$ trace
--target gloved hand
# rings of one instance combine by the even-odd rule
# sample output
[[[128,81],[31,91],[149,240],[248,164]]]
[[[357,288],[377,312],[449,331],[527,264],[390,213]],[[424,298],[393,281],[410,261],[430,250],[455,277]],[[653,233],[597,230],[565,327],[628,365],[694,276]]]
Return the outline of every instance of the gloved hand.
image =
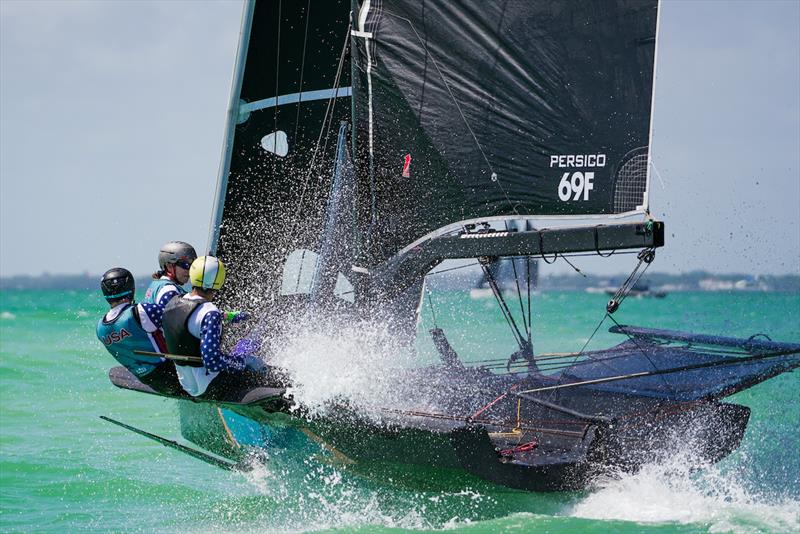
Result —
[[[224,314],[226,322],[233,324],[239,323],[247,320],[251,317],[247,312],[237,311],[225,311]]]
[[[239,341],[236,344],[230,352],[231,356],[238,357],[243,357],[252,355],[260,349],[261,343],[255,339],[244,338]]]
[[[245,357],[245,368],[252,371],[261,372],[266,369],[266,364],[259,358],[256,356],[250,355]]]

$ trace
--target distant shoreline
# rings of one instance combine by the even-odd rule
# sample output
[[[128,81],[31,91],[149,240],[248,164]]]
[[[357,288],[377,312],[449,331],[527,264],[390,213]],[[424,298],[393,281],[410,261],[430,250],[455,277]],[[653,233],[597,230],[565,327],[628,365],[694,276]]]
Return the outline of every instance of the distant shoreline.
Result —
[[[661,290],[669,292],[692,291],[745,291],[800,292],[800,274],[774,275],[721,274],[702,271],[694,271],[680,274],[648,273],[643,279],[649,286],[651,290]],[[72,275],[46,274],[34,276],[22,275],[0,277],[0,290],[99,290],[100,274],[83,273]],[[627,274],[607,276],[589,275],[585,277],[575,274],[546,275],[541,277],[538,286],[540,290],[577,290],[581,291],[589,289],[616,288],[627,278]],[[468,276],[435,276],[428,278],[428,288],[441,290],[466,289],[473,287],[473,282]],[[151,280],[150,274],[140,275],[136,276],[139,287],[144,288]]]

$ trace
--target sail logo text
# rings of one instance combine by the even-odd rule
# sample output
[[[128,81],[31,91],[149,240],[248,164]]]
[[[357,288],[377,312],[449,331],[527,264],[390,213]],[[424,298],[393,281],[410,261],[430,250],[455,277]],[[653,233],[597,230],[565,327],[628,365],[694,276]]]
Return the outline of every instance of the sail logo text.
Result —
[[[592,171],[564,172],[558,185],[558,196],[561,201],[588,201],[590,192],[593,188],[593,181],[596,174]],[[607,160],[606,154],[564,154],[550,156],[550,167],[568,168],[605,167]]]
[[[132,335],[127,330],[123,328],[120,332],[112,331],[109,335],[105,336],[102,340],[105,345],[110,345],[114,343],[119,342],[123,340],[127,337],[129,337]]]
[[[588,154],[566,155],[550,155],[550,167],[567,168],[596,167],[605,167],[607,158],[605,154]]]

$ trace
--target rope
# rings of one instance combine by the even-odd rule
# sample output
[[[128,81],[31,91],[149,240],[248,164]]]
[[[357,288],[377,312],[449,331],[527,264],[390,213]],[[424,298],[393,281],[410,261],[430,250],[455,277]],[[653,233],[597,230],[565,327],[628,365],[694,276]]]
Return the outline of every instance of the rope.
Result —
[[[596,254],[603,258],[607,258],[612,256],[617,250],[613,250],[609,253],[604,255],[600,252],[599,247],[599,227],[604,225],[595,225],[594,228],[594,240],[595,250]]]
[[[544,254],[543,243],[543,234],[546,229],[543,229],[538,232],[539,241],[538,242],[540,255],[543,261],[547,264],[552,264],[556,262],[559,256],[558,252],[554,253],[554,257],[553,257],[552,261],[548,261]]]

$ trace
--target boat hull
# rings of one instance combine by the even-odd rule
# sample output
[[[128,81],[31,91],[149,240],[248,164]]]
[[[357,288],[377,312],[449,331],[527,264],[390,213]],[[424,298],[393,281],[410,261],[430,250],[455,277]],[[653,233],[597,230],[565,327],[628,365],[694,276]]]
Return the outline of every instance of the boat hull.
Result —
[[[279,411],[270,411],[243,406],[230,406],[225,408],[269,433],[280,427],[282,439],[295,440],[287,447],[298,448],[297,442],[304,440],[310,456],[324,449],[327,461],[366,477],[414,488],[476,487],[482,481],[508,488],[531,491],[559,491],[584,489],[598,476],[620,471],[634,472],[644,465],[678,453],[689,452],[699,462],[717,462],[735,450],[742,440],[749,418],[749,409],[739,405],[715,402],[703,402],[633,418],[613,424],[591,424],[581,432],[547,435],[539,432],[538,446],[532,450],[500,454],[498,449],[514,446],[521,439],[512,435],[505,436],[490,425],[438,421],[431,425],[418,422],[412,426],[374,424],[352,414],[309,419]],[[184,437],[217,454],[238,459],[236,448],[231,446],[237,438],[235,429],[225,428],[224,410],[215,415],[213,406],[183,401],[181,405],[181,426]],[[260,445],[268,449],[277,443],[267,441]]]

